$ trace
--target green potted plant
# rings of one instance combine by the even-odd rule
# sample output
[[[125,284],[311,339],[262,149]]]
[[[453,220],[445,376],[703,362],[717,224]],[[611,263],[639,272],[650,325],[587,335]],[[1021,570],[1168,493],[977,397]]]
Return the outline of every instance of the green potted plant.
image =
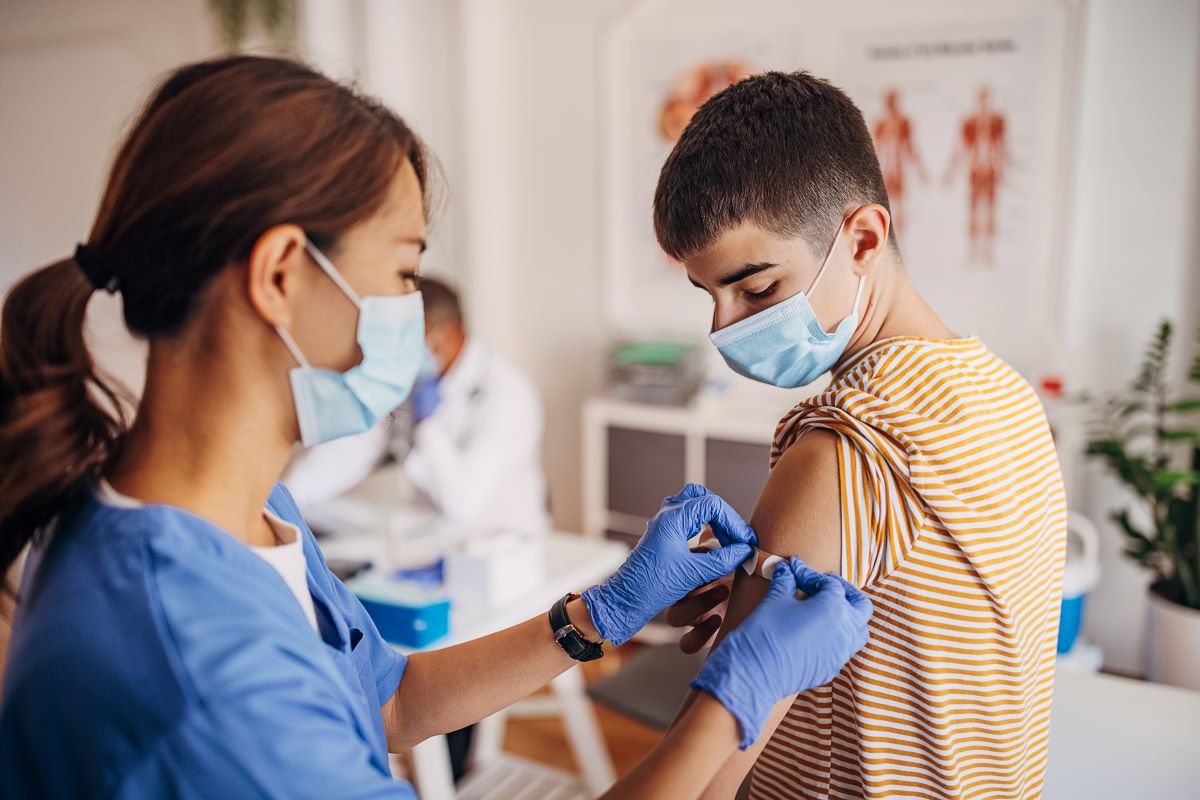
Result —
[[[1100,459],[1137,497],[1143,514],[1126,507],[1115,511],[1110,516],[1124,534],[1126,555],[1152,572],[1146,642],[1147,677],[1152,680],[1200,690],[1200,412],[1200,396],[1178,396],[1169,391],[1169,359],[1173,327],[1166,320],[1160,324],[1135,379],[1126,390],[1094,402],[1095,422],[1087,443],[1087,455]],[[1196,356],[1188,376],[1189,384],[1200,384],[1200,354]]]
[[[258,42],[250,49],[271,49],[283,52],[289,52],[295,49],[296,0],[209,0],[208,5],[219,26],[222,44],[229,53],[240,52],[248,41],[253,41],[256,33],[264,33],[271,42]]]

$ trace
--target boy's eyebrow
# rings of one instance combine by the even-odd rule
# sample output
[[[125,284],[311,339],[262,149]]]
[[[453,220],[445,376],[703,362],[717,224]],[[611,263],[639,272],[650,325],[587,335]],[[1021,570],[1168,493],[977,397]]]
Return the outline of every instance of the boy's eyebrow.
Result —
[[[733,272],[719,279],[717,284],[723,287],[732,285],[746,278],[779,265],[778,263],[762,262],[761,263],[747,264]]]

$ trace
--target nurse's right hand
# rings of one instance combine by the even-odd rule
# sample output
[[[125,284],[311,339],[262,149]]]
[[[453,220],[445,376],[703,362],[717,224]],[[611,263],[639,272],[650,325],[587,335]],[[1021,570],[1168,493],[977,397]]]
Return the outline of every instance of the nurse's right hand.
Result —
[[[855,653],[867,643],[872,604],[869,597],[834,573],[821,575],[794,556],[777,567],[770,588],[758,607],[714,649],[691,687],[716,697],[739,722],[742,750],[755,742],[774,705],[781,699],[830,682]],[[805,600],[797,599],[797,589],[809,596]]]
[[[750,556],[757,541],[753,531],[737,512],[718,496],[695,484],[689,484],[678,494],[665,499],[658,513],[648,522],[645,534],[617,572],[604,583],[587,589],[583,597],[595,627],[604,639],[620,644],[632,637],[652,618],[691,591],[729,573]],[[687,541],[699,533],[704,524],[711,527],[722,546],[709,552],[690,552]]]

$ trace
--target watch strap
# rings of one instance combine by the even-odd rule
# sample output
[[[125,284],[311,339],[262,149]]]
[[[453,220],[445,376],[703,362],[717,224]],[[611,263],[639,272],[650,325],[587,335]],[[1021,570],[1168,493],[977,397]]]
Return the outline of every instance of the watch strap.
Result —
[[[601,644],[588,641],[579,633],[571,623],[566,609],[567,603],[579,596],[572,593],[568,593],[553,605],[549,613],[549,620],[553,636],[569,657],[576,661],[585,662],[595,660],[603,656],[603,648]]]

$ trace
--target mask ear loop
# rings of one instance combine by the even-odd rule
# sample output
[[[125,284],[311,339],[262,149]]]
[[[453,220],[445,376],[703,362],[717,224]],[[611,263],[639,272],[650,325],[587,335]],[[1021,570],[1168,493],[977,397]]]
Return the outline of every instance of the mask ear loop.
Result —
[[[277,323],[274,327],[276,331],[293,357],[302,369],[312,369],[295,341],[288,331],[282,325]]]
[[[844,230],[845,222],[856,212],[852,212],[843,218],[822,263],[817,275],[808,289],[803,295],[807,298],[814,291],[826,270],[827,266]],[[857,314],[865,282],[865,276],[860,276],[854,302],[851,312],[852,316]]]
[[[834,234],[833,241],[829,243],[829,248],[821,264],[821,269],[817,271],[817,277],[813,278],[809,290],[804,293],[805,300],[817,289],[817,283],[821,283],[821,278],[829,265],[829,260],[841,239],[841,231],[846,229],[846,220],[853,216],[853,210],[841,219],[841,223],[838,227],[838,233]],[[863,299],[863,285],[866,281],[866,275],[859,275],[858,280],[858,288],[854,293],[854,305],[850,310],[851,315],[858,315],[858,302]]]
[[[851,314],[857,316],[860,301],[863,291],[865,283],[865,275],[860,275],[859,281]]]
[[[306,251],[318,265],[343,292],[355,303],[356,307],[361,308],[361,298],[324,254],[306,238],[304,244]]]
[[[831,257],[837,245],[844,230],[845,223],[849,218],[850,214],[842,219],[834,238],[829,247],[819,270],[813,281],[808,289],[804,294],[806,298],[810,296],[817,286],[825,272]]]

